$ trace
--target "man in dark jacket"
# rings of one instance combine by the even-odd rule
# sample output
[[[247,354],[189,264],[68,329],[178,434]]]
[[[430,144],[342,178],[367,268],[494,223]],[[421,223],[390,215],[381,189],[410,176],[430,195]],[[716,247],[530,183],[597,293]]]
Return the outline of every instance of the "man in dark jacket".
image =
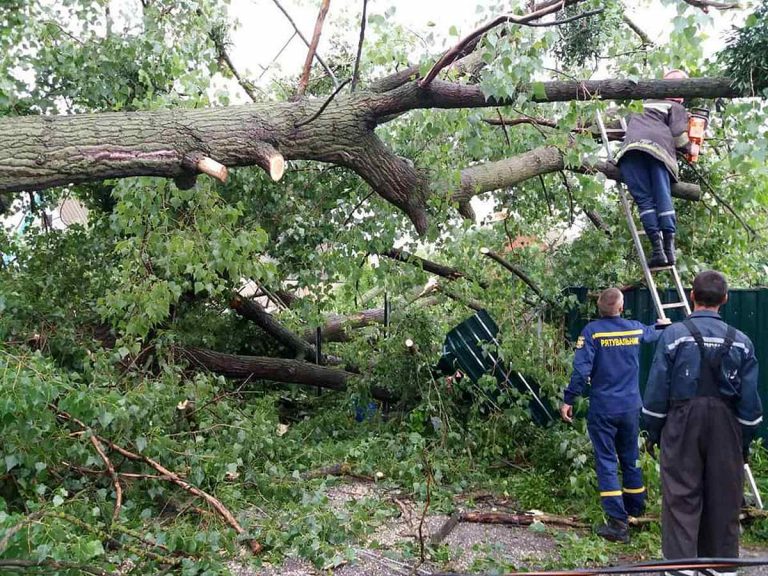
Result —
[[[665,558],[674,559],[697,557],[739,557],[739,514],[743,493],[743,465],[748,457],[749,445],[762,418],[762,409],[758,391],[758,365],[753,346],[748,337],[721,320],[717,310],[727,301],[727,281],[718,271],[704,271],[695,278],[691,295],[695,310],[686,321],[674,324],[665,330],[658,345],[645,392],[643,412],[643,426],[648,432],[650,445],[661,443],[662,521],[662,547]]]
[[[643,113],[630,116],[627,126],[623,147],[617,155],[618,166],[622,177],[638,207],[641,222],[652,247],[652,252],[648,262],[650,268],[675,264],[675,248],[676,218],[671,196],[671,179],[678,182],[678,169],[675,150],[686,150],[688,145],[688,114],[679,97],[661,100],[650,100],[643,102]],[[665,75],[665,79],[687,78],[686,73],[673,69]]]
[[[607,522],[596,530],[597,534],[611,541],[629,542],[628,516],[641,516],[645,507],[645,490],[641,470],[637,465],[640,410],[642,406],[639,389],[639,354],[641,342],[652,342],[658,339],[660,332],[637,321],[620,318],[623,307],[623,294],[616,287],[603,291],[598,300],[598,307],[602,318],[591,322],[585,327],[577,341],[571,380],[564,394],[561,416],[565,422],[572,422],[573,411],[572,407],[577,397],[583,394],[588,382],[591,386],[587,425],[595,456],[598,487]],[[618,463],[622,471],[622,481],[618,477]]]

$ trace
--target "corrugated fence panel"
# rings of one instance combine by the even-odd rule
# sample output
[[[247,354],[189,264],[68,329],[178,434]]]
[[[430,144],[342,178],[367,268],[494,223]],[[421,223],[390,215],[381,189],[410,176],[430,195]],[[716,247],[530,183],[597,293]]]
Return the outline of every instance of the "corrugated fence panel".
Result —
[[[768,287],[759,289],[734,289],[729,292],[729,301],[721,310],[722,319],[745,333],[753,341],[760,366],[760,393],[764,408],[768,412]],[[647,324],[653,324],[657,318],[648,290],[643,288],[625,291],[625,317],[635,319]],[[593,302],[586,312],[572,311],[566,319],[567,332],[572,341],[575,341],[583,327],[597,314]],[[653,346],[644,346],[641,355],[641,372],[640,376],[641,388],[645,386],[653,355]],[[582,304],[587,301],[588,291],[584,288],[572,288],[569,293],[575,295]],[[675,302],[676,294],[673,288],[662,292],[662,302]],[[764,423],[759,431],[763,440],[768,440],[768,425]],[[675,309],[671,315],[673,321],[683,320],[683,314]]]

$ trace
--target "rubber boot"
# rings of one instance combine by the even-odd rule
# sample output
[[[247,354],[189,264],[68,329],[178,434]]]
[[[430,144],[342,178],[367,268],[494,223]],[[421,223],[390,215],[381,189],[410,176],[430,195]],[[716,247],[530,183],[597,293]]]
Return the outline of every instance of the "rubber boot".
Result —
[[[648,235],[648,238],[651,244],[652,252],[650,257],[647,263],[650,268],[657,268],[667,266],[668,262],[664,252],[664,246],[661,232],[656,232]]]
[[[664,251],[667,261],[669,265],[674,265],[676,261],[675,250],[675,233],[663,232],[663,243]]]
[[[617,519],[609,517],[607,522],[595,529],[595,533],[605,539],[612,542],[618,542],[626,544],[630,542],[629,532],[627,523]]]

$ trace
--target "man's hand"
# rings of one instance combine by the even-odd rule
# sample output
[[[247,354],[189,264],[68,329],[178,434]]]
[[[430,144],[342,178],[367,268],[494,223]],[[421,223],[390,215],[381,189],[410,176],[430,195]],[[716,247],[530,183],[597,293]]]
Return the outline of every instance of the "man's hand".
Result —
[[[656,459],[656,449],[660,444],[660,432],[653,432],[649,430],[646,435],[644,441],[644,446],[647,453],[654,459]]]
[[[563,421],[567,423],[573,423],[573,409],[572,405],[562,404],[560,408],[560,414]]]

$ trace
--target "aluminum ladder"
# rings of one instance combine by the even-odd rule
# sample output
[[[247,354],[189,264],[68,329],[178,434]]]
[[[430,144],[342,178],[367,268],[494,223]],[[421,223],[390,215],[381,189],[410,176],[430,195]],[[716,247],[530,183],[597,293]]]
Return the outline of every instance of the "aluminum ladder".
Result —
[[[678,271],[674,265],[655,268],[650,268],[647,263],[639,232],[633,216],[631,204],[628,199],[624,184],[617,181],[617,189],[643,273],[646,284],[649,289],[651,297],[657,312],[659,324],[667,324],[671,322],[666,313],[669,310],[683,308],[686,315],[690,315],[691,311]],[[677,301],[665,304],[662,303],[654,277],[654,273],[667,272],[671,274],[678,297]],[[614,157],[610,144],[607,131],[601,114],[598,110],[595,117],[600,131],[600,136],[609,162],[614,162]],[[626,123],[623,116],[620,121],[622,129],[626,133]]]

